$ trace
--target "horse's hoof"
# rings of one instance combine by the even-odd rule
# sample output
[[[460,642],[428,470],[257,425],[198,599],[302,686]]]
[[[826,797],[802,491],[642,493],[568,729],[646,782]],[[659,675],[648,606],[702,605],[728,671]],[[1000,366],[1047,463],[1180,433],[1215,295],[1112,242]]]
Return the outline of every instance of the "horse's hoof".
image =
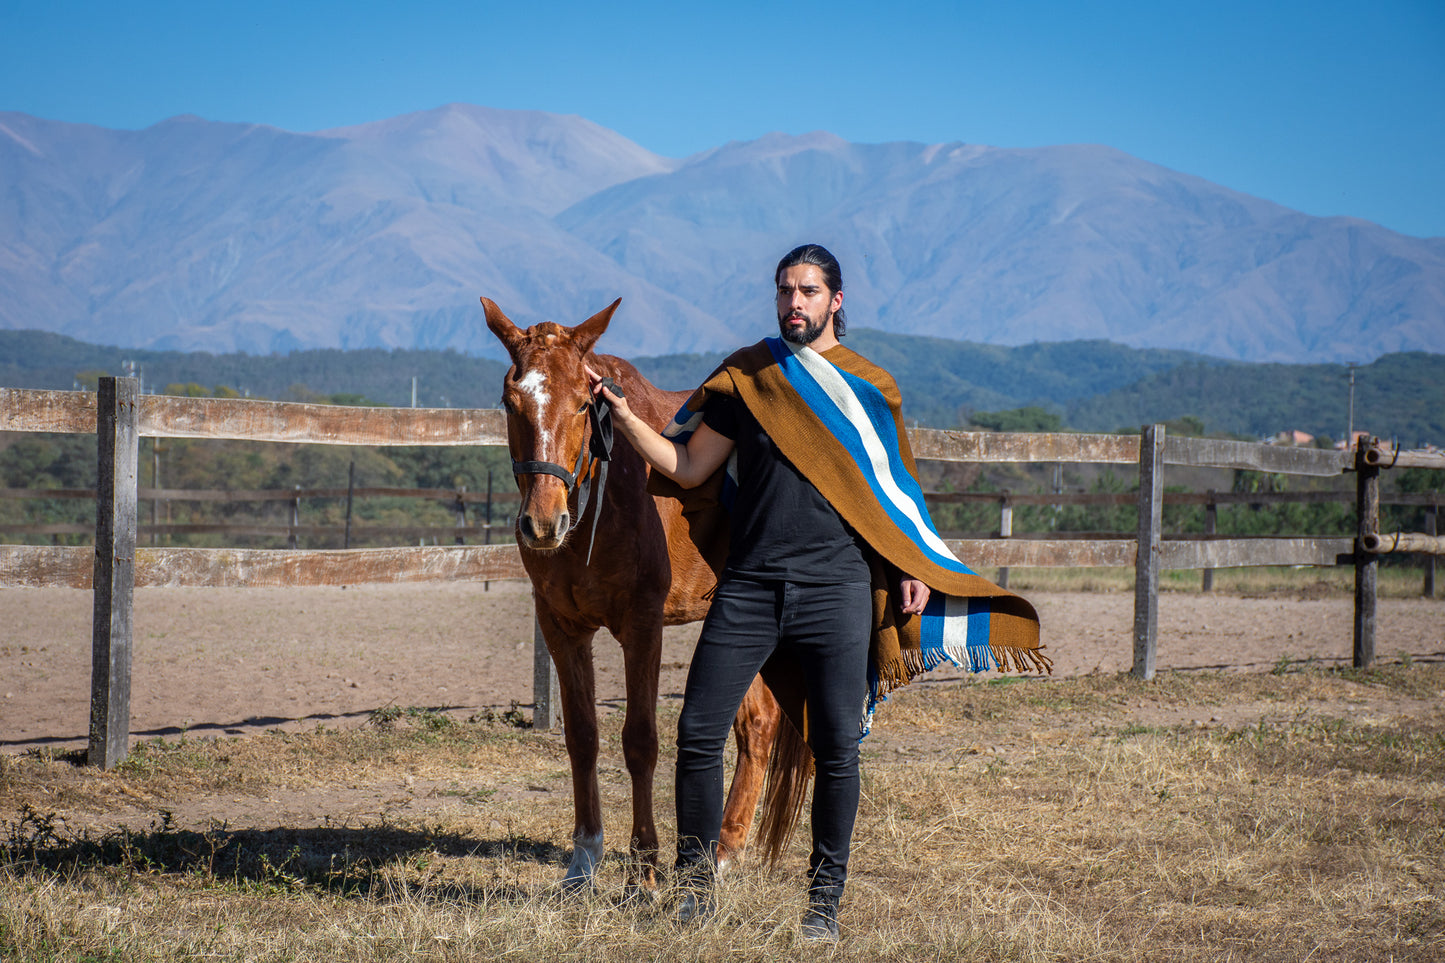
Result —
[[[563,896],[573,898],[582,898],[592,895],[595,891],[596,887],[594,879],[590,876],[573,876],[569,875],[561,881],[560,888]]]

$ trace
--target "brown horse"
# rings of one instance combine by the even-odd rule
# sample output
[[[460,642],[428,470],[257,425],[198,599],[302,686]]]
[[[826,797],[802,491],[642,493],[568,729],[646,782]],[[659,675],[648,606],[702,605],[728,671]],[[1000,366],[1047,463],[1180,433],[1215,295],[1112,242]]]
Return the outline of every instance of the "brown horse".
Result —
[[[695,621],[705,616],[716,576],[691,543],[677,501],[646,494],[649,467],[624,439],[618,438],[602,493],[579,507],[578,489],[600,477],[605,466],[590,439],[601,427],[588,416],[592,402],[583,362],[623,387],[632,410],[660,430],[687,398],[687,393],[658,390],[623,359],[591,353],[621,300],[572,328],[545,322],[521,331],[490,299],[482,298],[488,326],[506,348],[513,363],[502,386],[510,452],[522,498],[515,527],[522,560],[533,584],[537,620],[559,675],[566,745],[572,769],[575,813],[573,853],[563,884],[570,888],[590,885],[604,851],[601,806],[596,767],[598,748],[592,642],[598,627],[606,627],[623,647],[626,692],[622,753],[633,784],[629,885],[655,893],[659,842],[653,819],[653,779],[658,751],[656,712],[663,626]],[[718,858],[723,864],[739,855],[747,838],[775,738],[780,740],[764,821],[769,851],[775,856],[797,816],[806,780],[805,746],[789,724],[780,725],[779,705],[760,678],[755,679],[733,725],[739,757],[725,812]]]

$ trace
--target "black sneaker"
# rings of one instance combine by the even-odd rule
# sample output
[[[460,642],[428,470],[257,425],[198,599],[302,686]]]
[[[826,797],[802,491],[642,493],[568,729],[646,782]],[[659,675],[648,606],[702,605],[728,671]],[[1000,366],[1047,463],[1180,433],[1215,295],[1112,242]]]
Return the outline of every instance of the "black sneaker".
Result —
[[[673,915],[674,920],[680,924],[694,924],[704,922],[716,913],[716,905],[709,890],[691,890],[686,892],[678,903]]]
[[[805,940],[812,941],[837,942],[839,938],[839,929],[837,919],[839,900],[837,896],[823,893],[815,893],[809,895],[809,904],[801,925],[802,935]]]

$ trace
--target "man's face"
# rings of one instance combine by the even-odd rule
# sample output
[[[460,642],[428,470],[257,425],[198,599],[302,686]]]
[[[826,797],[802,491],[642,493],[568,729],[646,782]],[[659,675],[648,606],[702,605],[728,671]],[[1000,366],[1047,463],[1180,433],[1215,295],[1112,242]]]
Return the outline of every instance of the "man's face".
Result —
[[[831,326],[833,315],[842,305],[842,292],[831,292],[826,283],[822,270],[814,264],[800,264],[786,268],[778,277],[776,301],[780,332],[784,339],[796,344],[805,345],[811,344]]]

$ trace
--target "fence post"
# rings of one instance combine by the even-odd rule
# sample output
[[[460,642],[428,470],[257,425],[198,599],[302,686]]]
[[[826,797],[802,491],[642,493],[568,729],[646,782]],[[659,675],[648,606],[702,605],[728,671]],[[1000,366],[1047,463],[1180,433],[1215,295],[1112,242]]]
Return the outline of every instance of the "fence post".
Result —
[[[1012,507],[1007,489],[1001,495],[1000,524],[1000,538],[1006,539],[1011,537],[1012,521]],[[1009,570],[1008,566],[1001,566],[998,571],[998,579],[997,584],[1002,588],[1008,588]]]
[[[1147,681],[1154,678],[1158,628],[1158,585],[1161,556],[1161,538],[1163,495],[1163,455],[1166,431],[1163,424],[1142,426],[1139,459],[1139,490],[1134,619],[1134,654],[1132,675]]]
[[[1432,553],[1425,556],[1425,569],[1422,593],[1425,597],[1431,598],[1435,597],[1436,555]],[[1427,506],[1425,522],[1425,534],[1432,536],[1437,536],[1438,497],[1439,493],[1435,491],[1432,495],[1432,502]]]
[[[1206,513],[1204,527],[1204,535],[1213,537],[1216,533],[1217,523],[1217,505],[1214,499],[1215,492],[1212,488],[1207,491]],[[1214,572],[1214,568],[1204,568],[1202,576],[1202,591],[1206,593],[1212,592]]]
[[[484,532],[484,545],[491,545],[492,506],[493,492],[493,478],[492,471],[488,469],[487,478],[487,493],[485,505]],[[484,581],[484,591],[489,591],[490,581]]]
[[[154,438],[152,448],[152,488],[156,491],[156,495],[152,498],[150,516],[152,531],[150,538],[150,545],[155,546],[160,544],[160,536],[158,531],[160,498],[159,491],[161,486],[160,475],[160,454],[162,450],[160,438]]]
[[[346,505],[344,543],[344,549],[350,548],[352,526],[355,480],[355,463],[353,459],[349,464],[348,477],[348,485]]]
[[[550,656],[539,624],[534,615],[534,701],[533,728],[540,730],[554,729],[562,721],[559,681],[555,665]]]
[[[1379,468],[1366,462],[1365,454],[1372,440],[1362,434],[1356,447],[1357,495],[1357,536],[1354,548],[1355,582],[1353,641],[1353,666],[1360,669],[1368,668],[1373,661],[1374,653],[1378,566],[1378,555],[1364,550],[1362,541],[1366,535],[1376,534],[1378,530],[1379,498],[1378,484]]]
[[[298,494],[293,495],[290,505],[290,527],[287,548],[293,550],[298,548],[298,537],[297,528],[299,524],[299,513],[300,499],[299,495],[300,485],[295,485],[293,490]]]
[[[139,436],[138,431],[138,380],[108,376],[99,379],[97,398],[97,500],[93,594],[92,681],[88,762],[108,770],[127,758],[129,733],[135,549],[137,537]]]
[[[464,535],[462,531],[467,525],[464,496],[466,492],[466,486],[462,485],[457,491],[455,499],[456,523],[457,531],[454,538],[455,544],[460,546],[466,544]]]

